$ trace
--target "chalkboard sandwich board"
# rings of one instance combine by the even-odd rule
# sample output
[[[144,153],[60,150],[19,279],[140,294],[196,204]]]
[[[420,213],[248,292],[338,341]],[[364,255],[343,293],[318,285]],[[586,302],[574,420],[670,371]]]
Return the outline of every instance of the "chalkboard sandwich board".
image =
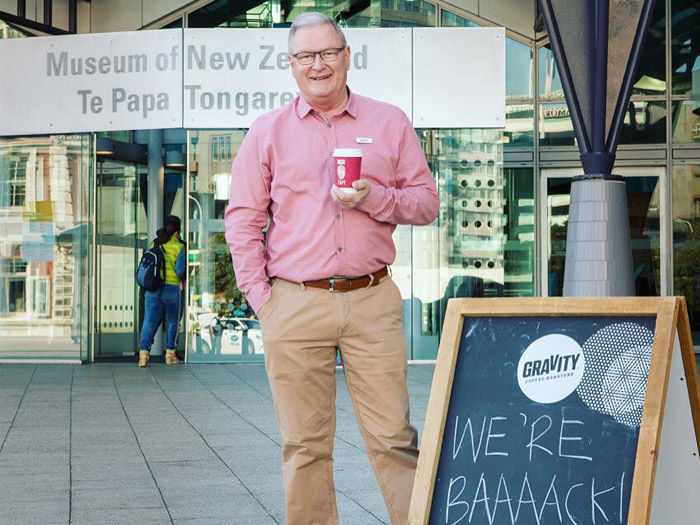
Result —
[[[571,524],[687,525],[700,524],[700,393],[687,313],[684,298],[564,298],[454,299],[449,302],[430,397],[408,523],[412,525],[526,525]]]

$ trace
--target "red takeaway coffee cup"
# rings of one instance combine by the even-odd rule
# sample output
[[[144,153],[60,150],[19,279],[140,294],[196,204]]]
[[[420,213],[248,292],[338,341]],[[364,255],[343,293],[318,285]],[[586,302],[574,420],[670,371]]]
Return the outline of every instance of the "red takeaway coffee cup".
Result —
[[[341,192],[357,192],[352,186],[353,182],[360,179],[362,155],[362,150],[358,148],[337,148],[333,151],[334,167],[334,172],[335,184]]]

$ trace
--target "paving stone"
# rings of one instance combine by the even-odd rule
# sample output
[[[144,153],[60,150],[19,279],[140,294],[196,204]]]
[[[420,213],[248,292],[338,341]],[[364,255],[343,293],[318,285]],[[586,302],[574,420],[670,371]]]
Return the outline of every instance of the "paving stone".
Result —
[[[69,507],[72,501],[70,525],[158,525],[162,524],[195,525],[267,525],[284,523],[284,500],[281,463],[281,441],[263,365],[192,365],[170,368],[156,362],[145,372],[132,365],[98,364],[79,367],[0,365],[0,442],[8,437],[0,457],[0,524],[68,525]],[[342,525],[368,525],[388,523],[388,516],[360,437],[343,376],[339,371],[335,470],[338,506]],[[421,428],[433,371],[432,366],[409,366],[409,387],[415,424]],[[34,369],[37,373],[24,394]]]
[[[164,506],[158,507],[142,508],[88,509],[73,509],[71,516],[71,521],[72,525],[124,525],[144,524],[153,525],[168,524],[172,523],[168,512]]]
[[[66,499],[55,501],[8,502],[0,502],[0,516],[5,524],[35,524],[51,522],[59,522],[63,521],[68,522],[69,514],[69,501],[67,497]]]

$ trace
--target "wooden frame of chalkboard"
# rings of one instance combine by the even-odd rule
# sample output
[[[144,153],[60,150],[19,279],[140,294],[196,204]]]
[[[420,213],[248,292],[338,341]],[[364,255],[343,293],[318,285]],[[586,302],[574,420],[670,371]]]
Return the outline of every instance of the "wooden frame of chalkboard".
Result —
[[[652,349],[634,466],[633,479],[626,523],[637,525],[648,524],[651,516],[659,451],[674,345],[678,346],[679,341],[692,418],[690,425],[694,431],[693,445],[700,449],[700,393],[688,315],[684,297],[608,298],[559,298],[527,298],[451,299],[448,304],[429,401],[408,521],[408,525],[427,525],[430,520],[431,507],[449,407],[464,321],[468,318],[485,317],[540,317],[545,318],[568,317],[655,317]]]

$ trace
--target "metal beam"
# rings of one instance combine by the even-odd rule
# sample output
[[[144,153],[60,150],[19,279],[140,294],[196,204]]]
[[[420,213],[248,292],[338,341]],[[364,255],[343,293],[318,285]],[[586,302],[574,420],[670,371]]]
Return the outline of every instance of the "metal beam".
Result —
[[[26,16],[26,0],[17,0],[17,16],[23,18],[27,17]]]
[[[6,12],[0,11],[0,18],[7,23],[51,35],[67,35],[72,34],[67,31],[22,17],[12,14]]]
[[[52,13],[53,9],[52,0],[44,0],[44,24],[48,26],[52,26]]]
[[[68,15],[69,21],[69,32],[73,34],[77,34],[77,0],[69,0],[69,11]]]

